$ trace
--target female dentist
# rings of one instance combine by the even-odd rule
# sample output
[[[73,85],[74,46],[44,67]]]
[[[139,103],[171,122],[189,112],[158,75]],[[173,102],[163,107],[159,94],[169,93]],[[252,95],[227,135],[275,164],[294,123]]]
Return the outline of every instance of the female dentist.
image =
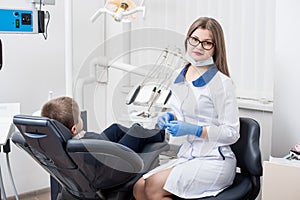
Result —
[[[231,185],[235,176],[236,164],[236,157],[229,146],[239,140],[239,116],[233,82],[230,78],[227,63],[224,37],[222,27],[215,19],[206,17],[201,17],[194,22],[189,28],[185,42],[187,64],[174,78],[174,82],[171,87],[173,95],[170,100],[172,111],[160,116],[157,123],[160,128],[168,130],[173,137],[181,137],[183,142],[177,154],[177,158],[172,160],[167,163],[156,168],[146,174],[138,180],[134,187],[133,193],[136,200],[154,199],[161,200],[172,199],[173,195],[183,198],[198,198],[216,195],[226,188]]]

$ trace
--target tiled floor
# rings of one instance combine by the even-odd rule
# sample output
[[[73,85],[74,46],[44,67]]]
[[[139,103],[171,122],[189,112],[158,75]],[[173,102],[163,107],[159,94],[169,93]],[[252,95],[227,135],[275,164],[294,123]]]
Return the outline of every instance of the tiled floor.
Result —
[[[19,195],[19,200],[51,200],[51,198],[50,189],[45,189],[43,190],[42,190],[26,194],[23,194]],[[12,197],[7,198],[7,200],[14,200],[16,199],[14,196]]]

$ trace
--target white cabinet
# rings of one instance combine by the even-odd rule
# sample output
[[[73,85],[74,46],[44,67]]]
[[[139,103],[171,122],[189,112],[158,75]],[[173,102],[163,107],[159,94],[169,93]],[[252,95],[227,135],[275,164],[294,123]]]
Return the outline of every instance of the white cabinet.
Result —
[[[276,162],[265,161],[263,165],[263,170],[262,193],[262,200],[280,200],[284,199],[289,200],[299,200],[300,198],[299,182],[300,178],[300,164],[298,166],[291,163],[290,164],[286,162],[282,163]],[[300,161],[296,161],[298,162],[300,163]]]

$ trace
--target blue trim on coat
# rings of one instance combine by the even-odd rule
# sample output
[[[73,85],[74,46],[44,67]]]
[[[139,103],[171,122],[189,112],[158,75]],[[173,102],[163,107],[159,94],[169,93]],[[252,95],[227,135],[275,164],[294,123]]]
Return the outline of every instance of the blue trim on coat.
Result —
[[[214,65],[213,65],[208,68],[208,69],[204,74],[197,79],[192,82],[195,87],[201,87],[207,84],[215,75],[218,71],[217,67]],[[179,83],[184,82],[185,79],[184,76],[190,64],[187,64],[182,70],[175,80],[174,82],[175,84]]]
[[[223,154],[221,150],[221,146],[218,146],[218,151],[221,156],[223,160],[225,160],[225,156]]]

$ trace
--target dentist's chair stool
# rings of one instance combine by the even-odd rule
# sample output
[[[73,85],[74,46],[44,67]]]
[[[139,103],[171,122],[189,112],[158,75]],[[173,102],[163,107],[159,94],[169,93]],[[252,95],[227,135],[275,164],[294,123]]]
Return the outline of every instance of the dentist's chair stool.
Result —
[[[72,139],[70,130],[60,123],[55,120],[43,117],[16,115],[13,120],[20,132],[13,133],[12,141],[19,147],[24,150],[50,174],[62,187],[62,191],[57,199],[70,200],[118,200],[116,199],[128,200],[132,199],[132,189],[135,182],[141,177],[143,173],[152,169],[158,164],[158,155],[163,151],[168,150],[168,144],[165,142],[149,144],[144,147],[142,152],[138,154],[125,146],[108,141],[89,139]]]
[[[233,151],[236,156],[237,161],[237,165],[240,169],[240,172],[237,172],[233,184],[229,187],[216,196],[212,197],[200,198],[196,200],[254,200],[258,195],[260,191],[260,178],[262,175],[262,167],[261,154],[259,145],[260,131],[260,127],[258,122],[253,119],[249,118],[240,118],[240,138],[235,144],[231,145]],[[182,199],[174,196],[173,200],[180,200]]]

